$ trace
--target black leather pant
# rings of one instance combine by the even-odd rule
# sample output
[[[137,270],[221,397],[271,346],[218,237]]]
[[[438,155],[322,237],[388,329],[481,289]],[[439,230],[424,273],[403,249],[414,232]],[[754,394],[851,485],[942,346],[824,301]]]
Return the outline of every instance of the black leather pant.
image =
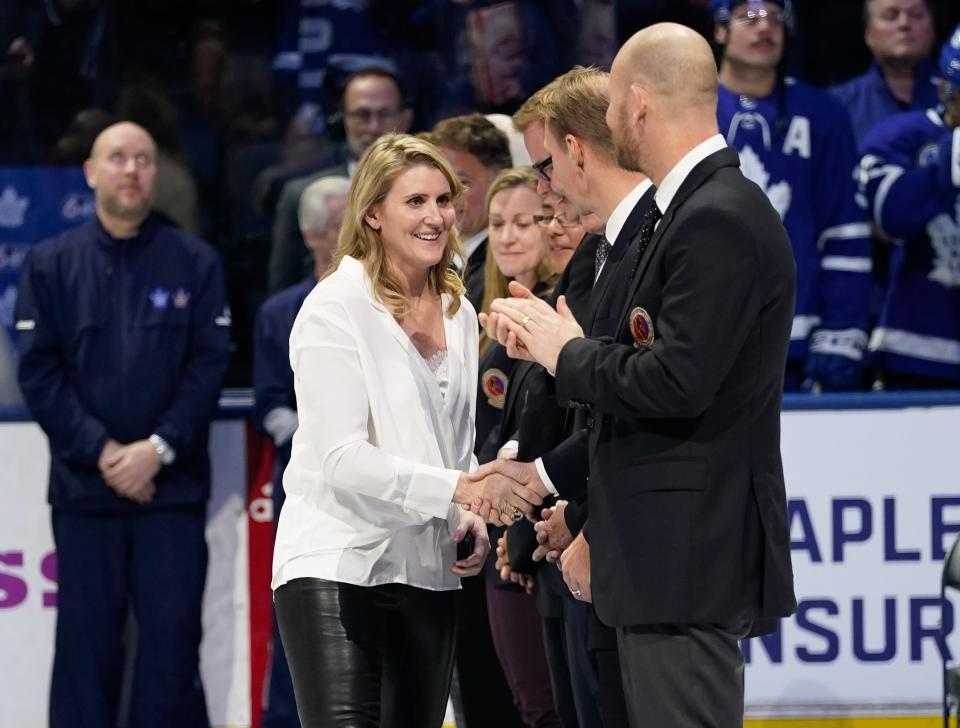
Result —
[[[444,718],[452,672],[459,591],[436,592],[400,584],[365,587],[311,578],[295,579],[275,590],[274,598],[280,630],[291,673],[302,728],[440,728]]]

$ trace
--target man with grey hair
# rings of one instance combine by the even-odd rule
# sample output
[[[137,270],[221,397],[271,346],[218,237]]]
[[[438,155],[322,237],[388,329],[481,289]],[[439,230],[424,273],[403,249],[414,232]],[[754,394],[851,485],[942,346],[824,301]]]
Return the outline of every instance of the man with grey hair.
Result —
[[[929,61],[934,35],[933,14],[928,0],[864,0],[864,40],[873,55],[873,63],[865,73],[831,89],[850,114],[856,138],[859,142],[869,130],[879,122],[899,112],[911,110],[924,110],[936,107],[938,100],[933,79],[937,73]]]
[[[291,440],[298,423],[292,371],[289,364],[288,343],[294,320],[304,300],[331,261],[334,253],[351,183],[341,175],[319,178],[306,187],[299,200],[298,212],[299,227],[312,262],[311,273],[299,283],[274,295],[262,305],[256,319],[254,335],[254,357],[253,372],[256,422],[258,427],[272,438],[275,452],[273,475],[273,502],[275,523],[284,500],[284,494],[281,484],[282,475],[290,457]],[[274,621],[274,630],[270,686],[262,723],[264,727],[299,726],[291,679],[278,629]]]
[[[270,281],[269,292],[274,293],[290,288],[288,279],[294,271],[299,271],[300,282],[292,288],[304,285],[302,278],[312,271],[311,280],[329,263],[339,230],[339,221],[346,203],[346,197],[350,183],[348,177],[337,174],[318,178],[305,187],[298,200],[297,215],[299,234],[296,239],[297,245],[275,245],[271,248],[269,261]],[[327,224],[331,220],[336,220],[336,225]],[[317,258],[317,251],[321,257]]]

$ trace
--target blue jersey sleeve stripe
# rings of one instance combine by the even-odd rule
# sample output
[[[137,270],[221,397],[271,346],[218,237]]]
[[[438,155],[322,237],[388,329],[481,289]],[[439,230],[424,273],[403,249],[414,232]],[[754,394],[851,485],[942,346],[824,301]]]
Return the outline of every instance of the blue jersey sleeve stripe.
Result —
[[[877,226],[887,237],[891,237],[886,234],[882,220],[886,199],[893,185],[904,172],[903,168],[897,167],[891,165],[879,185],[876,194],[874,204],[874,219]]]
[[[872,334],[869,346],[871,351],[883,351],[908,357],[923,359],[930,361],[955,365],[960,365],[960,341],[941,337],[919,334],[905,330],[882,327],[877,327]]]
[[[826,256],[822,259],[821,266],[822,270],[856,273],[870,273],[872,270],[872,260],[868,257],[842,256]]]
[[[825,229],[821,234],[818,240],[818,247],[822,250],[825,246],[827,241],[833,239],[841,239],[845,240],[867,238],[870,236],[870,226],[866,223],[857,222],[837,225]]]

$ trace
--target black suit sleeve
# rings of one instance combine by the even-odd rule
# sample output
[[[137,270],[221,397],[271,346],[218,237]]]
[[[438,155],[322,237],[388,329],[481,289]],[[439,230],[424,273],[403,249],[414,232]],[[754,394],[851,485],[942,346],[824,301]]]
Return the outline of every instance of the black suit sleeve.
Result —
[[[580,338],[569,342],[561,351],[557,367],[557,395],[561,402],[574,401],[586,402],[604,413],[627,417],[697,417],[706,410],[730,370],[761,308],[758,249],[751,231],[739,221],[733,212],[714,208],[700,208],[673,220],[659,244],[664,246],[664,283],[652,350],[638,349],[630,345]],[[647,302],[637,299],[628,306],[643,305]]]
[[[586,501],[569,501],[564,511],[564,519],[570,533],[575,537],[579,534],[581,530],[585,530],[588,517],[588,507]],[[589,534],[585,533],[585,538],[589,541]]]
[[[546,472],[561,498],[568,500],[576,500],[586,497],[589,472],[589,432],[585,429],[578,429],[552,449],[540,456]]]

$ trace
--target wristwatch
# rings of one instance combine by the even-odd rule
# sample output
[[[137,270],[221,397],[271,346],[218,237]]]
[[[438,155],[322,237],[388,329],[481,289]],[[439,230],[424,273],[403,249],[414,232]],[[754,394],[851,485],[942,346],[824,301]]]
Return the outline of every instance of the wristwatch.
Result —
[[[173,463],[176,457],[176,452],[162,437],[154,433],[149,436],[148,441],[154,446],[161,464],[165,466]]]

